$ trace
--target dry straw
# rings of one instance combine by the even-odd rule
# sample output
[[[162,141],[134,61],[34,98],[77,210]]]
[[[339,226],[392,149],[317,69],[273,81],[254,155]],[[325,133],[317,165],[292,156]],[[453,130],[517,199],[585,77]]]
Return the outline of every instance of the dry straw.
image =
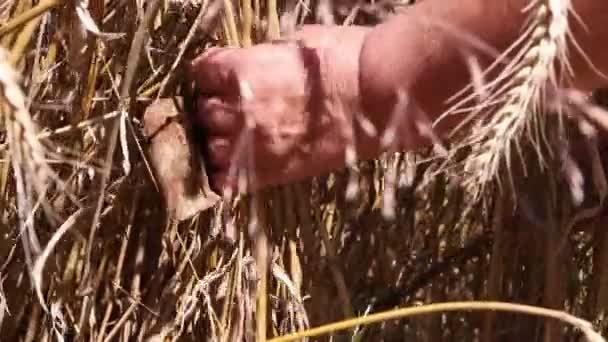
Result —
[[[401,6],[392,2],[353,4],[340,1],[292,1],[160,1],[155,16],[148,1],[105,1],[19,0],[0,2],[0,19],[8,12],[8,21],[0,23],[0,42],[9,50],[0,61],[0,111],[3,119],[0,178],[0,330],[3,338],[28,341],[70,340],[119,341],[150,340],[262,341],[267,337],[315,335],[375,323],[346,336],[370,341],[377,337],[419,340],[494,340],[501,333],[508,339],[540,340],[538,331],[545,331],[545,341],[567,336],[577,339],[576,332],[547,320],[503,313],[499,322],[490,310],[514,311],[561,319],[599,340],[586,323],[558,310],[562,309],[596,323],[597,330],[606,331],[603,313],[608,304],[608,237],[602,228],[601,206],[592,212],[547,215],[555,227],[566,221],[567,233],[554,231],[503,211],[501,195],[491,191],[484,192],[485,204],[472,201],[472,193],[481,194],[476,181],[490,182],[516,166],[508,163],[511,153],[536,147],[539,162],[552,157],[539,152],[544,143],[545,93],[556,85],[554,74],[556,63],[567,63],[565,47],[569,1],[533,1],[527,9],[530,18],[504,72],[494,81],[483,85],[485,74],[470,61],[477,96],[497,113],[473,127],[476,133],[462,143],[473,148],[466,160],[468,189],[457,179],[436,172],[444,165],[424,158],[428,154],[398,153],[367,162],[357,162],[352,149],[347,157],[353,173],[341,172],[264,192],[254,199],[241,197],[183,223],[165,222],[157,192],[143,164],[138,117],[154,97],[180,93],[179,66],[212,45],[248,45],[279,36],[279,16],[287,28],[318,17],[329,22],[370,24]],[[554,308],[558,311],[500,303],[443,303],[467,299],[507,300]],[[539,194],[538,203],[567,203],[557,194]],[[596,145],[592,174],[604,174]],[[552,189],[562,186],[552,177],[535,177]],[[401,320],[396,318],[438,311],[452,313]],[[307,328],[358,316],[363,316],[314,330]],[[481,318],[456,311],[485,310]],[[597,122],[605,113],[597,106],[592,108]],[[590,104],[567,93],[580,108]],[[392,312],[373,312],[393,307],[406,307]],[[358,123],[367,131],[374,131],[367,122]],[[523,230],[506,229],[522,222]]]
[[[44,207],[49,215],[53,214],[46,199],[46,195],[51,181],[59,180],[50,167],[47,159],[51,154],[39,139],[39,131],[27,108],[26,97],[21,88],[21,77],[9,63],[8,53],[0,48],[0,111],[5,126],[16,189],[17,208],[19,219],[19,230],[27,264],[31,272],[31,276],[37,292],[40,303],[47,311],[46,305],[41,293],[40,282],[40,274],[34,271],[34,260],[41,252],[41,245],[34,224],[34,215],[40,206]],[[63,189],[65,185],[61,184],[59,189]]]

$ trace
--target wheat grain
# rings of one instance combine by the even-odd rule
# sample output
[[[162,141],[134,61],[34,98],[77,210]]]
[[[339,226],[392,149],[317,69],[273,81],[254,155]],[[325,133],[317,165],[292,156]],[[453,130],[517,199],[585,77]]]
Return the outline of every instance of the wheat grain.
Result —
[[[473,125],[472,131],[452,152],[451,160],[457,150],[465,146],[471,148],[471,152],[462,163],[465,175],[463,180],[466,186],[477,196],[481,194],[488,183],[498,180],[500,185],[501,175],[505,166],[509,184],[513,187],[513,154],[518,153],[525,174],[527,166],[523,161],[522,145],[530,144],[534,147],[540,166],[545,165],[545,157],[542,151],[548,144],[545,129],[544,104],[546,94],[558,86],[556,70],[559,64],[568,70],[566,44],[569,32],[568,15],[571,8],[570,0],[533,0],[526,10],[530,12],[530,19],[520,38],[513,44],[519,46],[519,50],[513,59],[494,81],[484,86],[485,94],[491,93],[476,108],[470,116],[476,116],[482,110],[493,106],[498,108],[492,116]],[[511,46],[508,51],[512,51],[515,46]],[[504,53],[500,59],[507,58]]]

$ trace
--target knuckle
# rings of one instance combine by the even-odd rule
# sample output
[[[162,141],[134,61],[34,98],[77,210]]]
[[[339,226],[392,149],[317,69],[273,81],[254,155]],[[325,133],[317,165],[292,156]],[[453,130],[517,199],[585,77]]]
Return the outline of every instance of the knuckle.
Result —
[[[198,107],[198,111],[196,119],[210,134],[220,134],[225,135],[230,134],[242,127],[243,118],[234,107],[217,98],[212,98],[208,99],[200,98],[197,105]]]
[[[234,48],[226,47],[211,47],[205,51],[197,57],[191,63],[193,67],[203,69],[207,67],[216,67],[223,62],[225,62],[227,58],[234,50]]]

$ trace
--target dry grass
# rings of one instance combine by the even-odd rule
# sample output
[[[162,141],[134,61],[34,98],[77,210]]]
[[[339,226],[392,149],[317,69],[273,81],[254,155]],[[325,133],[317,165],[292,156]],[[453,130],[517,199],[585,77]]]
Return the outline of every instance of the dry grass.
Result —
[[[501,118],[524,120],[518,124],[490,123],[513,127],[512,141],[521,142],[520,160],[528,160],[527,178],[515,177],[514,196],[503,196],[492,177],[506,174],[503,168],[491,167],[480,202],[461,177],[441,172],[443,161],[429,161],[430,151],[397,153],[357,165],[357,197],[350,201],[352,179],[347,171],[268,191],[254,198],[206,212],[182,224],[167,221],[140,152],[141,135],[139,117],[155,97],[180,93],[180,65],[213,44],[249,45],[292,29],[291,24],[317,20],[373,24],[402,3],[386,3],[373,5],[340,1],[134,1],[90,0],[86,11],[79,1],[43,0],[13,0],[0,3],[0,42],[7,52],[0,56],[0,109],[2,113],[0,191],[0,340],[84,340],[97,341],[165,340],[252,341],[290,333],[355,315],[359,316],[397,306],[477,299],[509,301],[563,310],[593,322],[598,331],[608,332],[605,310],[608,306],[608,236],[603,228],[607,218],[604,213],[606,141],[585,122],[559,121],[561,131],[553,129],[557,121],[544,119],[505,115]],[[382,322],[333,336],[342,340],[529,340],[578,340],[580,332],[559,322],[507,313],[451,313]],[[465,151],[458,158],[484,153],[500,160],[509,152],[492,142],[493,134],[484,134],[476,154]],[[509,97],[507,102],[531,110],[548,78],[532,80],[530,98]],[[584,98],[570,108],[601,117],[601,101],[608,101],[608,95],[598,93],[594,107]],[[539,144],[540,135],[531,137],[538,149],[529,146],[524,127],[546,127],[547,143]],[[523,94],[524,83],[515,75],[508,76],[513,82],[501,93]],[[539,154],[546,165],[566,165],[564,173],[537,167]],[[533,65],[548,74],[553,60],[548,58]],[[572,139],[567,147],[552,132],[566,132]],[[251,201],[258,205],[255,214],[248,210]],[[389,211],[394,220],[383,219]],[[501,94],[491,87],[488,94]],[[513,198],[520,205],[513,211]]]

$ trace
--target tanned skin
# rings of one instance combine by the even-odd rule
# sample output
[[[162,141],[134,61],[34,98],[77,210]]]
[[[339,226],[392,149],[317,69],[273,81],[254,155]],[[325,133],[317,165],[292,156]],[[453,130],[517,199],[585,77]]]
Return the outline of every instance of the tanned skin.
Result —
[[[214,189],[236,186],[236,180],[228,176],[233,156],[248,119],[251,135],[243,155],[254,155],[253,163],[240,162],[239,167],[253,170],[255,175],[251,190],[308,178],[346,167],[345,150],[354,143],[359,161],[378,157],[383,150],[380,144],[380,136],[390,120],[396,104],[398,90],[404,91],[413,105],[399,114],[404,116],[396,136],[399,149],[410,150],[427,145],[429,140],[419,134],[413,123],[422,112],[427,120],[434,121],[447,109],[446,100],[472,81],[462,52],[473,53],[483,69],[497,57],[473,48],[459,32],[466,33],[500,53],[509,47],[519,36],[528,14],[521,11],[529,4],[528,0],[424,0],[374,28],[305,26],[287,41],[262,44],[247,48],[217,48],[206,52],[193,62],[192,74],[199,88],[197,121],[208,136],[207,155],[211,166],[210,179]],[[572,0],[572,7],[585,26],[571,14],[569,22],[572,35],[586,54],[586,59],[574,45],[569,46],[569,59],[574,71],[572,82],[566,86],[588,91],[607,85],[608,81],[601,73],[608,74],[608,0]],[[438,125],[434,133],[441,136],[465,117],[456,115]]]

